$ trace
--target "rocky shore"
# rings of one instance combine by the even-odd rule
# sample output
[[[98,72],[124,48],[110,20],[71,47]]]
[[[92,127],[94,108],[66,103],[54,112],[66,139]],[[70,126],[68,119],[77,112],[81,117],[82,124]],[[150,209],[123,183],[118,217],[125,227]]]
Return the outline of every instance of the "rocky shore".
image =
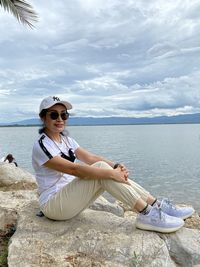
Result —
[[[117,202],[111,203],[106,199],[106,195],[97,199],[96,202],[78,216],[68,221],[55,221],[42,217],[35,216],[39,210],[36,189],[36,185],[34,177],[29,173],[12,164],[0,164],[0,233],[6,233],[8,226],[15,226],[16,230],[8,242],[8,252],[7,263],[9,267],[80,267],[172,267],[200,267],[200,218],[198,214],[194,214],[191,218],[187,219],[184,227],[175,233],[171,234],[160,234],[153,232],[139,230],[135,228],[135,222],[136,214]],[[1,256],[5,251],[0,250]]]

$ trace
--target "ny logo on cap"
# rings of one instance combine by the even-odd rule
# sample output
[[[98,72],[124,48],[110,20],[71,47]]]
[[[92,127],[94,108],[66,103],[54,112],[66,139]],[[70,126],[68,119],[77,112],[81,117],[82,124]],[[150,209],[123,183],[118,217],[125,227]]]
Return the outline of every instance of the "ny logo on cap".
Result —
[[[59,101],[61,100],[57,97],[53,96],[53,100],[55,101]]]

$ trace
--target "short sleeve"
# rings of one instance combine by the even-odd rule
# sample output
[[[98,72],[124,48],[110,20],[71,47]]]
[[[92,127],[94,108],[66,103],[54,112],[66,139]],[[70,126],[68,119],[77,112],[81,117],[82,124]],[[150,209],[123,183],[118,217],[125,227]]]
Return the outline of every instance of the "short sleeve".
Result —
[[[47,161],[56,156],[59,155],[59,149],[54,146],[49,142],[48,143],[48,139],[41,139],[40,137],[40,139],[36,141],[33,147],[32,154],[32,159],[33,165],[34,165],[40,166],[46,163]]]

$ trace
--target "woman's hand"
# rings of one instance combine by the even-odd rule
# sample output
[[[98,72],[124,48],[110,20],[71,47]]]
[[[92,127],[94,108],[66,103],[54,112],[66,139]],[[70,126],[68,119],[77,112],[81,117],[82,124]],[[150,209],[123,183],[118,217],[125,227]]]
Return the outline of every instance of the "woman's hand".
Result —
[[[120,163],[119,166],[120,167],[122,171],[126,171],[128,174],[129,176],[129,172],[125,165]]]
[[[117,168],[113,170],[115,172],[114,175],[113,179],[118,182],[125,183],[130,185],[130,182],[129,184],[128,179],[129,173],[126,167],[122,164],[120,164]]]

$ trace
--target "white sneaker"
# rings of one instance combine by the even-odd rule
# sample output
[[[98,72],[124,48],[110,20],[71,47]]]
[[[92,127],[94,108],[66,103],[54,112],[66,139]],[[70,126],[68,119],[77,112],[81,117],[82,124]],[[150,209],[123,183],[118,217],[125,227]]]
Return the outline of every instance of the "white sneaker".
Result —
[[[171,216],[179,218],[185,219],[191,216],[196,211],[191,207],[178,207],[174,205],[166,198],[162,199],[159,207],[161,208],[163,212]]]
[[[145,215],[141,213],[139,214],[138,215],[136,219],[136,227],[143,230],[155,231],[163,233],[169,233],[174,232],[181,228],[184,224],[184,221],[180,218],[178,218],[171,216],[168,215],[163,212],[160,207],[156,206],[153,206],[147,215],[146,213]]]

